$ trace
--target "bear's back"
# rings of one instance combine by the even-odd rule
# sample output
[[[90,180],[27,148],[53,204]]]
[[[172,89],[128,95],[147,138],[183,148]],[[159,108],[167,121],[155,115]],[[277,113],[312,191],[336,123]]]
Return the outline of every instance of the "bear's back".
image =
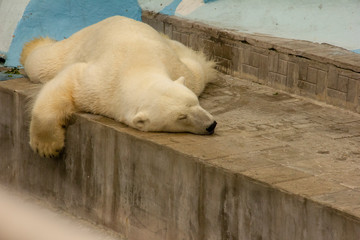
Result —
[[[149,47],[149,44],[153,44],[157,42],[162,41],[162,37],[154,29],[147,25],[137,21],[121,16],[115,16],[106,19],[100,22],[85,28],[74,34],[67,39],[62,41],[70,48],[71,48],[73,53],[77,54],[82,58],[81,61],[89,61],[97,59],[107,52],[111,54],[115,54],[120,49],[123,55],[126,48],[129,52],[129,44],[131,44],[135,50],[145,44]]]

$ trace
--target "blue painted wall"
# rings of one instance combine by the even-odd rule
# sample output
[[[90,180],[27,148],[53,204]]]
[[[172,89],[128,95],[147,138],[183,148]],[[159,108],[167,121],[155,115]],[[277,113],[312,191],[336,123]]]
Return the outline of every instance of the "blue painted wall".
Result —
[[[346,48],[360,54],[360,0],[341,1],[337,0],[300,0],[296,1],[282,0],[104,0],[17,0],[13,3],[28,4],[14,32],[7,31],[6,36],[0,36],[0,42],[6,37],[6,44],[0,44],[0,53],[7,55],[6,66],[19,66],[19,57],[23,44],[34,37],[47,36],[60,40],[68,37],[75,32],[87,26],[114,15],[123,15],[141,21],[141,10],[149,10],[169,15],[176,15],[184,18],[207,23],[222,28],[228,28],[250,33],[259,33],[286,38],[307,40],[317,42],[323,42]],[[8,25],[2,13],[0,20],[4,25],[0,29],[5,29]],[[0,0],[0,13],[4,12],[2,1],[12,1],[10,0]],[[12,39],[10,49],[8,46]]]
[[[42,36],[48,36],[57,40],[61,40],[70,36],[79,30],[85,27],[100,21],[108,17],[116,15],[120,15],[132,18],[137,20],[141,20],[141,8],[136,0],[108,0],[104,1],[96,0],[31,0],[27,6],[24,13],[15,30],[14,37],[7,55],[6,66],[19,66],[19,56],[21,52],[23,44],[35,37]]]
[[[175,15],[176,10],[178,6],[181,2],[183,0],[173,0],[173,2],[172,2],[168,5],[164,7],[164,9],[160,11],[160,13],[168,15]]]

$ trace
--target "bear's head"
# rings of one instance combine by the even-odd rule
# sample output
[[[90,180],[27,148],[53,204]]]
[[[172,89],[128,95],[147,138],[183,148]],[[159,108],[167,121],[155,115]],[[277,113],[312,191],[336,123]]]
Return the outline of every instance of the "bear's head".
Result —
[[[146,95],[147,97],[143,100],[141,105],[133,116],[133,120],[129,123],[133,127],[143,131],[158,132],[188,132],[196,134],[213,134],[217,124],[212,115],[202,108],[196,95],[184,85],[184,78],[180,78],[177,80],[166,83],[156,84],[153,85]]]

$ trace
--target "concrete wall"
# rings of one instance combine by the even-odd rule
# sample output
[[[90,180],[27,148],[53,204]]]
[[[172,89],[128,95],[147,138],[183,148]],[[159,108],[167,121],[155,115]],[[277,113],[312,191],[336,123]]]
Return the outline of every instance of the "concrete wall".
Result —
[[[180,42],[195,49],[201,49],[209,56],[218,61],[218,69],[225,73],[247,79],[279,89],[325,102],[329,104],[348,109],[360,113],[360,55],[338,47],[304,41],[272,37],[256,34],[249,34],[230,31],[208,25],[187,20],[174,16],[170,17],[143,11],[143,21],[149,24],[159,31]]]
[[[360,22],[360,2],[356,0],[345,1],[331,0],[302,0],[298,1],[278,0],[223,0],[221,1],[214,1],[201,7],[186,15],[187,19],[203,22],[222,28],[235,29],[241,32],[252,33],[260,33],[272,36],[292,39],[305,40],[313,42],[326,43],[352,50],[360,49],[360,45],[358,40],[360,37],[360,27],[358,23]]]
[[[49,36],[59,40],[67,37],[82,28],[113,15],[124,15],[140,21],[141,9],[157,12],[167,15],[172,15],[213,25],[220,28],[233,29],[240,32],[251,33],[260,33],[283,38],[306,40],[314,42],[327,43],[342,47],[359,53],[360,23],[360,2],[356,0],[339,1],[335,0],[328,1],[322,0],[313,1],[309,0],[294,1],[278,0],[269,1],[265,0],[214,0],[210,1],[196,0],[113,0],[108,1],[88,0],[75,1],[55,0],[46,1],[36,0],[23,0],[9,1],[1,0],[0,5],[0,18],[2,25],[0,44],[0,53],[8,55],[6,65],[11,66],[19,65],[18,59],[23,43],[36,36]],[[22,14],[27,3],[26,11]]]
[[[262,130],[253,133],[255,126],[264,129],[264,124],[255,125],[260,118],[256,116],[256,112],[269,121],[270,110],[289,102],[289,107],[294,113],[306,108],[308,112],[319,110],[319,106],[299,101],[294,106],[294,100],[283,94],[274,95],[274,90],[247,91],[252,84],[227,86],[220,81],[208,88],[208,99],[202,98],[202,104],[210,104],[218,111],[219,125],[218,133],[213,136],[197,136],[189,134],[145,133],[130,128],[104,117],[87,114],[76,114],[67,131],[65,153],[58,159],[44,159],[32,152],[29,146],[28,127],[29,117],[26,111],[26,98],[35,86],[25,79],[0,82],[0,183],[26,190],[77,216],[95,221],[123,234],[127,239],[136,240],[213,240],[258,239],[281,240],[321,240],[338,239],[357,240],[360,233],[359,212],[357,206],[359,193],[351,186],[359,186],[358,175],[348,189],[336,182],[325,181],[301,170],[300,165],[295,169],[282,166],[278,162],[300,162],[301,155],[315,166],[317,151],[324,149],[315,142],[303,139],[317,148],[315,153],[280,147],[291,143],[270,137],[280,134],[286,130],[279,127],[278,132]],[[337,142],[341,151],[358,151],[358,143],[353,145],[343,138]],[[331,167],[332,160],[328,158],[324,162],[333,172],[338,170],[339,163],[354,169],[357,163],[343,160]],[[286,114],[293,119],[301,119],[296,125],[305,125],[301,115]],[[331,114],[328,109],[321,108],[322,116],[328,118]],[[359,120],[358,115],[352,122],[356,131]],[[248,128],[246,122],[238,122],[246,117],[253,128]],[[345,172],[337,172],[332,175],[325,175],[328,179]],[[346,192],[347,199],[342,198],[336,193],[342,193]],[[277,162],[267,161],[272,157],[281,159]],[[279,120],[280,114],[274,111],[274,119]],[[326,125],[318,125],[314,128],[323,130]],[[248,99],[239,98],[239,90]],[[273,121],[273,126],[280,126],[279,121]],[[296,135],[293,139],[302,139],[301,135]],[[262,100],[249,105],[255,99]],[[348,122],[351,114],[345,114]],[[332,136],[344,136],[338,132]],[[276,151],[281,154],[273,156]]]
[[[66,153],[59,159],[42,159],[31,151],[28,144],[28,118],[25,101],[34,85],[22,80],[2,82],[0,90],[0,182],[24,189],[42,197],[76,215],[91,219],[122,233],[130,239],[294,239],[358,239],[360,232],[358,213],[338,207],[334,209],[330,203],[336,202],[332,196],[325,195],[327,203],[312,200],[298,193],[293,194],[287,190],[276,188],[270,183],[256,178],[257,172],[252,175],[240,174],[233,165],[225,169],[210,161],[218,158],[222,163],[231,150],[248,152],[256,141],[242,145],[250,135],[243,136],[244,130],[232,122],[227,124],[240,129],[229,129],[218,136],[220,140],[225,136],[231,137],[228,141],[219,141],[209,147],[205,145],[199,145],[199,138],[191,136],[180,140],[184,134],[172,139],[165,134],[147,134],[130,129],[107,118],[85,114],[77,114],[67,133]],[[331,102],[359,112],[360,78],[359,56],[344,50],[323,45],[262,36],[236,33],[172,17],[144,12],[143,20],[173,38],[196,49],[203,47],[208,54],[221,62],[219,70],[283,89]],[[247,95],[254,100],[254,92],[247,94],[239,87],[232,92],[219,84],[210,95],[215,98],[209,100],[215,108],[223,105],[219,98],[230,92],[232,96]],[[312,178],[309,174],[287,169],[286,176]],[[231,98],[227,101],[228,105],[240,107],[245,104],[243,100]],[[194,148],[200,154],[195,156],[183,151],[183,144]],[[251,169],[258,159],[245,159],[244,168]],[[272,92],[258,94],[269,100],[279,95]],[[353,206],[357,204],[356,192],[348,190]],[[282,161],[287,161],[306,152],[300,151],[289,155]],[[243,119],[243,114],[237,113],[231,119]],[[357,121],[346,119],[351,123],[358,129]],[[283,172],[286,168],[275,168],[275,172]],[[263,176],[269,168],[265,168],[259,175]],[[240,160],[238,154],[230,162]],[[257,111],[266,112],[274,106]],[[329,119],[330,114],[320,116]],[[305,104],[306,113],[310,104]],[[266,139],[273,144],[275,139]],[[252,114],[256,112],[250,105]],[[259,153],[259,149],[252,150]]]

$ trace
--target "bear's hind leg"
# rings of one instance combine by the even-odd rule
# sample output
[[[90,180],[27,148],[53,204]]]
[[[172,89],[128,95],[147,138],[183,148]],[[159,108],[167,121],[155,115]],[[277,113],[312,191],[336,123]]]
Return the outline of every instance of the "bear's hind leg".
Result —
[[[75,84],[77,84],[77,80],[81,75],[86,64],[82,63],[78,63],[68,67],[61,72],[53,79],[44,85],[36,99],[31,113],[30,134],[30,145],[33,150],[43,157],[54,157],[58,156],[64,146],[66,122],[75,110],[72,93],[73,93]]]

